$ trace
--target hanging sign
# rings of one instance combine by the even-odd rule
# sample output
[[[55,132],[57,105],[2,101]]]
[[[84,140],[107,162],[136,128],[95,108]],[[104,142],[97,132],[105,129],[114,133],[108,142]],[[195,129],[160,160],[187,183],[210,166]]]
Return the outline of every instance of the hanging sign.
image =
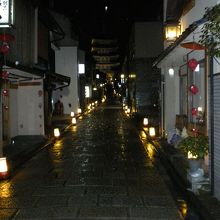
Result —
[[[14,19],[13,16],[14,13],[13,12],[14,10],[13,5],[14,7],[13,0],[0,0],[0,17],[1,15],[0,24],[0,28],[2,28],[11,27],[14,21],[12,20]]]

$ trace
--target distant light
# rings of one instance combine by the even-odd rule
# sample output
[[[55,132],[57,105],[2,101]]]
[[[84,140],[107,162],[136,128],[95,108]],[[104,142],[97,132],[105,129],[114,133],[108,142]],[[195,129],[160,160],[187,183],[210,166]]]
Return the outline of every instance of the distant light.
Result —
[[[98,74],[96,74],[96,79],[99,79],[100,77],[100,75]]]
[[[78,64],[78,73],[80,74],[84,74],[85,72],[85,65],[83,64]]]
[[[89,98],[90,96],[90,90],[89,86],[85,86],[85,98]]]
[[[155,128],[154,127],[150,127],[149,130],[149,135],[152,137],[154,137],[156,133],[155,132]]]
[[[71,112],[70,116],[73,117],[75,116],[74,112]]]
[[[143,121],[143,125],[146,126],[148,125],[148,118],[144,118]]]
[[[54,135],[56,138],[60,137],[60,132],[59,128],[54,128]]]
[[[105,11],[109,10],[108,9],[108,6],[105,6]]]
[[[76,125],[76,118],[74,116],[72,119],[72,124],[75,125]]]
[[[82,113],[82,109],[80,108],[79,107],[77,111],[79,115],[80,114]]]

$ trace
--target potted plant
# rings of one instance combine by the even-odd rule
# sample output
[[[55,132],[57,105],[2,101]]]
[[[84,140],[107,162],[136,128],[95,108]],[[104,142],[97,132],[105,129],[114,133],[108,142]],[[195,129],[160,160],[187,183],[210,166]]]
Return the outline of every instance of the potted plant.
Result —
[[[202,162],[204,159],[204,158],[208,153],[208,137],[202,134],[195,135],[191,136],[189,136],[183,139],[178,143],[178,147],[186,154],[189,161],[190,170],[193,172],[197,170],[199,168],[201,168]]]

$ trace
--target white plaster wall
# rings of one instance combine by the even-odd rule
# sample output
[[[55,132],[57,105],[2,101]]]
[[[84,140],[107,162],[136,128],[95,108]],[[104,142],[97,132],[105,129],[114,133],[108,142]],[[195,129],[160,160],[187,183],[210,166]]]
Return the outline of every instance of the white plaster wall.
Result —
[[[55,51],[55,62],[56,64],[55,71],[60,74],[71,77],[71,81],[69,86],[64,88],[61,90],[57,90],[53,93],[53,97],[54,103],[59,99],[63,102],[64,108],[64,114],[68,114],[72,111],[76,112],[79,105],[78,90],[78,60],[77,55],[78,51],[77,47],[60,47],[60,50]]]
[[[18,103],[17,100],[18,98],[17,93],[18,89],[16,88],[11,89],[13,88],[10,89],[9,108],[10,122],[9,121],[10,125],[10,135],[9,133],[10,137],[8,138],[11,138],[18,135],[18,115],[16,110],[17,110]]]
[[[165,110],[165,122],[164,129],[165,127],[165,132],[173,131],[175,128],[176,113],[177,114],[179,114],[179,80],[178,69],[176,68],[174,68],[174,75],[172,76],[171,77],[168,73],[168,68],[166,69],[164,69],[165,77]]]
[[[219,0],[196,0],[195,2],[195,6],[185,15],[181,18],[181,27],[183,31],[191,24],[195,21],[199,20],[200,19],[204,16],[206,6],[207,7],[211,7],[215,5],[216,5]]]
[[[43,91],[43,83],[41,79],[40,84],[41,85],[20,85],[18,86],[17,95],[18,99],[17,100],[18,128],[18,135],[43,135],[45,134],[44,129],[44,106],[43,95],[39,96],[39,91]]]

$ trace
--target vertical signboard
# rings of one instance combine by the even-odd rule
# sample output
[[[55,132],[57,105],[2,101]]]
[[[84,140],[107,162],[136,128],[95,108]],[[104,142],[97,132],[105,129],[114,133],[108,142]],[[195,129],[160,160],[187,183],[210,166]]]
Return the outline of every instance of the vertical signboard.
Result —
[[[0,0],[0,28],[5,28],[10,27],[12,26],[14,21],[13,20],[13,16],[14,18],[13,13],[14,7],[13,0]]]

